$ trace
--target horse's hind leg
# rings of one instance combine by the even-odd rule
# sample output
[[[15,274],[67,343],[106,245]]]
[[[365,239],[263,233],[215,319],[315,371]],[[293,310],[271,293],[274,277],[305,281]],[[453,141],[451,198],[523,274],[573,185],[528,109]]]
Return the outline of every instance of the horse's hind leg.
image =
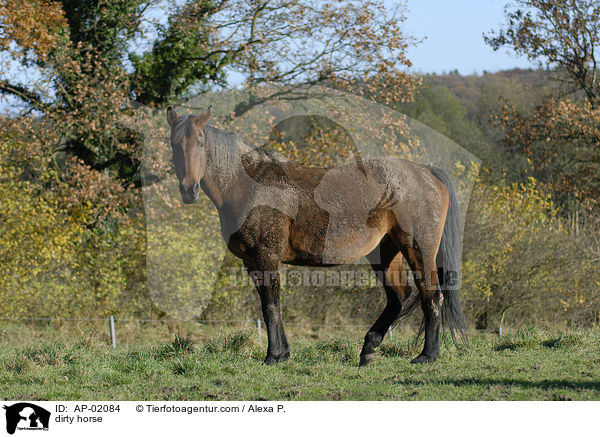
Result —
[[[441,321],[441,307],[443,299],[440,289],[438,285],[435,260],[436,252],[432,250],[424,250],[413,247],[409,247],[404,250],[408,263],[415,275],[415,282],[420,294],[422,310],[424,314],[425,336],[425,342],[424,347],[420,355],[410,362],[416,364],[435,361],[439,353],[439,341]]]
[[[374,360],[376,356],[375,350],[381,343],[386,333],[391,325],[396,319],[400,313],[404,299],[410,294],[410,288],[404,279],[402,268],[402,256],[398,248],[387,235],[379,245],[367,258],[370,262],[372,267],[385,289],[387,300],[386,306],[381,314],[365,336],[364,343],[360,356],[360,366],[364,365]]]

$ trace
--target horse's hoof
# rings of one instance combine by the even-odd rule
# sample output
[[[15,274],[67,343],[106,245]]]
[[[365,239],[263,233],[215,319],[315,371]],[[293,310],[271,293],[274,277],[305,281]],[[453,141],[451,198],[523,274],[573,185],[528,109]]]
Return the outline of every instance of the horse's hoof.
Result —
[[[264,363],[266,365],[272,365],[278,363],[283,362],[289,359],[290,355],[289,351],[287,352],[277,356],[272,356],[270,355],[265,358]]]
[[[271,356],[267,356],[264,361],[264,364],[267,365],[272,365],[277,363],[278,361],[275,357]]]
[[[290,352],[289,351],[281,355],[280,356],[278,360],[278,362],[283,362],[288,360],[290,356]]]
[[[377,354],[375,353],[369,353],[371,354],[361,355],[360,358],[359,366],[364,366],[375,360],[375,359],[377,356]]]
[[[412,364],[416,364],[431,363],[435,361],[437,359],[434,357],[432,357],[425,355],[422,354],[412,360],[411,363]]]

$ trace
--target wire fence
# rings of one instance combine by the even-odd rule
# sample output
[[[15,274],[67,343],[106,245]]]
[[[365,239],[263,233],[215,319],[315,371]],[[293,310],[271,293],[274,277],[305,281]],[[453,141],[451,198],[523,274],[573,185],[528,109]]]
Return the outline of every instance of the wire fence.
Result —
[[[177,324],[184,323],[207,324],[255,324],[259,319],[254,320],[250,319],[239,320],[233,319],[200,319],[186,320],[164,319],[142,319],[120,318],[110,316],[107,318],[65,318],[57,317],[53,318],[49,317],[0,317],[0,320],[11,321],[45,321],[49,322],[56,321],[72,321],[76,322],[83,321],[106,321],[113,317],[115,322],[120,322],[131,323],[135,322],[144,323],[172,323]],[[359,323],[351,324],[331,324],[321,323],[299,322],[286,322],[285,325],[298,326],[323,327],[351,328],[368,327],[372,325],[364,324]]]
[[[262,323],[261,319],[251,320],[215,319],[211,320],[205,319],[181,320],[167,319],[143,319],[117,318],[111,315],[107,318],[81,318],[39,317],[0,317],[0,320],[16,322],[23,321],[65,322],[108,322],[111,347],[116,348],[117,344],[116,326],[117,322],[126,323],[146,323],[167,324],[171,323],[176,324],[186,323],[203,324],[227,324],[256,325],[259,338],[262,338]],[[334,324],[299,322],[286,322],[285,326],[295,326],[327,328],[367,328],[372,325],[359,323],[353,324]],[[497,334],[502,338],[502,327],[496,329],[476,329],[475,332],[489,332]],[[393,339],[393,326],[390,326],[388,333],[390,339]]]

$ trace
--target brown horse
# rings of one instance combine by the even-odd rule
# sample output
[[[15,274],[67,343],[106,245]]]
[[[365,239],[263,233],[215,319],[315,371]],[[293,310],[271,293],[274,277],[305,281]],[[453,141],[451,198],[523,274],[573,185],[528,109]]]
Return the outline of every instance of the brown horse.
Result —
[[[309,266],[329,266],[350,263],[363,257],[367,258],[380,279],[387,295],[387,305],[366,335],[360,358],[361,366],[373,360],[386,332],[396,319],[409,314],[420,302],[424,315],[425,344],[422,352],[412,363],[432,362],[438,357],[440,326],[443,320],[448,326],[454,340],[456,332],[463,335],[464,321],[459,303],[458,288],[460,271],[461,232],[458,203],[451,179],[445,171],[392,157],[371,159],[331,168],[305,167],[274,152],[249,146],[237,136],[206,125],[212,112],[210,107],[200,115],[179,117],[171,107],[167,111],[167,120],[171,128],[170,141],[175,169],[183,202],[189,204],[196,202],[201,188],[215,205],[220,219],[222,234],[230,251],[242,260],[258,290],[268,335],[267,364],[283,361],[290,355],[281,315],[279,270],[282,263]],[[413,274],[418,293],[414,293],[403,275],[402,260],[404,256]]]

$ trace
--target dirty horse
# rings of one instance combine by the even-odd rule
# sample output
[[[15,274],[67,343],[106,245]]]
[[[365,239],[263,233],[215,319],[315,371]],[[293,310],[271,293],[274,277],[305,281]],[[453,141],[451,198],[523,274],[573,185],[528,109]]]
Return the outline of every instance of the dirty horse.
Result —
[[[461,230],[457,197],[450,178],[445,171],[392,157],[370,159],[330,168],[306,167],[264,148],[253,148],[236,135],[207,125],[212,106],[199,115],[178,116],[170,106],[167,110],[167,120],[171,129],[170,142],[182,200],[187,204],[195,203],[202,189],[218,210],[223,237],[230,251],[242,260],[257,289],[268,334],[268,345],[265,363],[271,364],[289,359],[290,350],[283,326],[280,303],[280,267],[282,263],[306,266],[330,266],[350,263],[366,256],[386,291],[387,303],[381,314],[366,334],[360,357],[360,366],[373,360],[386,332],[396,319],[407,315],[420,304],[423,310],[424,348],[412,363],[432,362],[438,357],[441,322],[447,323],[453,338],[464,333],[464,321],[459,303],[458,286],[460,271]],[[403,256],[412,271],[417,292],[407,283],[402,264]]]

